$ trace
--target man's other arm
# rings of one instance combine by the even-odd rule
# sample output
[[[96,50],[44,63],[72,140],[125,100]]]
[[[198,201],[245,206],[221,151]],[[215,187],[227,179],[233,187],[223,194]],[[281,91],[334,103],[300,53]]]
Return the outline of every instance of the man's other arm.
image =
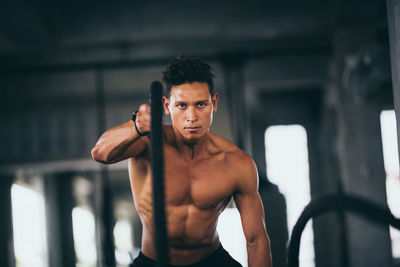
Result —
[[[140,136],[136,129],[134,122],[131,120],[108,130],[101,136],[91,152],[92,158],[99,162],[109,164],[118,162],[133,157],[137,156],[143,153],[149,145],[149,138]],[[141,133],[148,132],[150,128],[150,106],[145,104],[140,106],[140,108],[136,118],[136,125]]]
[[[272,267],[272,261],[270,251],[270,242],[266,231],[264,210],[260,196],[258,192],[258,173],[254,162],[247,154],[239,160],[240,164],[239,164],[241,177],[238,177],[238,187],[234,197],[235,202],[241,217],[242,226],[247,243],[248,263],[248,267]]]

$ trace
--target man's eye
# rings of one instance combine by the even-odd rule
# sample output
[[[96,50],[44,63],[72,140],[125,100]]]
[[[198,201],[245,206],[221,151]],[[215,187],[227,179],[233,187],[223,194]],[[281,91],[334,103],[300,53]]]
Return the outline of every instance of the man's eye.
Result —
[[[178,108],[185,108],[187,106],[184,104],[178,104]]]
[[[206,106],[205,103],[200,103],[199,102],[198,107],[202,108]]]

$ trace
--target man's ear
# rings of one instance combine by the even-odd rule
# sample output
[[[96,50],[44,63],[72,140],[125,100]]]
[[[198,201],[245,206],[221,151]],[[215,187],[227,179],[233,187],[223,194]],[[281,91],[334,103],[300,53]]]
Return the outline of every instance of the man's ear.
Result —
[[[170,116],[169,101],[169,99],[167,97],[163,96],[162,101],[165,113],[168,116]]]
[[[218,111],[217,110],[218,105],[219,95],[218,93],[214,93],[212,97],[213,111],[214,112]]]

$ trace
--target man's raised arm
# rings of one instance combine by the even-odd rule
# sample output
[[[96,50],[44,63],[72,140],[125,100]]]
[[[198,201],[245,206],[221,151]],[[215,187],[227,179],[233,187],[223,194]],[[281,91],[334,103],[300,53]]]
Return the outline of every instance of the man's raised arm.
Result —
[[[244,233],[247,242],[248,264],[249,267],[272,267],[272,261],[270,251],[270,242],[266,231],[264,211],[261,199],[258,192],[258,175],[256,167],[253,160],[247,154],[239,159],[240,171],[240,177],[238,177],[238,185],[237,192],[234,196],[235,203],[240,214]]]
[[[125,123],[108,130],[101,136],[91,152],[92,158],[99,162],[109,164],[118,162],[128,158],[137,156],[145,152],[149,144],[149,139],[146,137],[142,137],[142,134],[150,131],[150,107],[147,103],[140,106],[139,110],[136,114],[136,118],[135,122],[131,120]]]

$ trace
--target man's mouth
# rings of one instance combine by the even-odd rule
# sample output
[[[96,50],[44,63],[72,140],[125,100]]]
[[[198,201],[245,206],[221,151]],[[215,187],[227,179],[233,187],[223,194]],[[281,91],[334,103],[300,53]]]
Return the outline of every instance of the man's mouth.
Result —
[[[190,127],[184,127],[184,129],[190,132],[197,132],[201,127],[192,126]]]

